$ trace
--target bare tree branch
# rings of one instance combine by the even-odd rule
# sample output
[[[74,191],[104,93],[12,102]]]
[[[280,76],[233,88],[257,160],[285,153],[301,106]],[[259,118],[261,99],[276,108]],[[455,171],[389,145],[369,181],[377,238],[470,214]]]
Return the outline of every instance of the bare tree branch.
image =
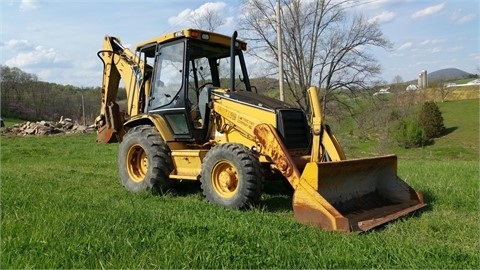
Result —
[[[369,49],[375,47],[390,48],[391,44],[385,37],[375,22],[369,22],[364,16],[346,13],[346,9],[350,1],[327,0],[308,1],[304,0],[281,0],[282,10],[282,39],[285,79],[291,98],[304,110],[308,109],[306,91],[310,85],[317,85],[322,88],[324,103],[336,100],[328,97],[338,91],[342,90],[353,92],[369,87],[374,81],[375,76],[380,73],[380,66],[374,57],[369,53]],[[245,0],[243,6],[243,18],[240,23],[250,44],[250,53],[262,60],[270,67],[274,67],[278,70],[278,57],[276,43],[276,17],[275,0]]]
[[[191,23],[196,27],[200,29],[209,30],[207,31],[213,32],[219,27],[225,24],[227,22],[226,21],[222,15],[222,14],[210,7],[206,6],[202,13],[200,14],[195,14],[194,16],[190,16],[187,20]]]

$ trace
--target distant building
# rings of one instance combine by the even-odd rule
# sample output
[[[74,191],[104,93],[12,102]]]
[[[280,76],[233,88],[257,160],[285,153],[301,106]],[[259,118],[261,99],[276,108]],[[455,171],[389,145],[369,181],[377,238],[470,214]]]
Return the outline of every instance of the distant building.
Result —
[[[388,88],[383,88],[379,90],[380,91],[374,93],[373,96],[375,96],[384,94],[388,94],[392,93],[388,90],[390,90],[390,87],[386,87]]]
[[[420,74],[418,76],[418,81],[417,86],[418,84],[418,89],[423,89],[427,87],[428,85],[427,71],[426,70],[422,70]]]
[[[406,91],[413,91],[418,90],[418,86],[416,85],[410,84],[412,85],[408,85],[406,88]]]
[[[473,80],[468,82],[464,84],[448,83],[444,84],[444,87],[448,88],[449,87],[460,87],[467,86],[480,85],[480,79],[475,79]]]

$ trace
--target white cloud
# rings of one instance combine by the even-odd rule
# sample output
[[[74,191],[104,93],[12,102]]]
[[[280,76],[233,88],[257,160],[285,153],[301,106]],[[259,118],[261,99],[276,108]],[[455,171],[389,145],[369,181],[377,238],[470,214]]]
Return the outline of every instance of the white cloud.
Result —
[[[83,70],[95,69],[99,66],[99,62],[98,59],[88,59],[78,64],[79,68],[81,68]]]
[[[37,9],[40,7],[40,2],[37,0],[21,0],[20,5],[20,11],[25,12]]]
[[[205,16],[204,15],[208,12],[212,12],[220,14],[224,14],[224,10],[227,5],[223,2],[207,2],[199,7],[199,8],[193,10],[191,9],[186,9],[180,12],[177,16],[171,17],[168,19],[168,23],[172,25],[180,25],[180,26],[189,24],[189,18],[192,17],[192,18]]]
[[[480,60],[480,53],[472,53],[467,56],[470,58],[471,58],[475,59]]]
[[[61,56],[52,48],[46,48],[42,46],[36,46],[33,50],[23,51],[19,53],[5,62],[6,66],[13,66],[21,68],[28,67],[55,65],[64,65],[67,63],[65,58]]]
[[[372,10],[376,9],[380,9],[384,8],[389,7],[398,3],[403,3],[408,1],[404,0],[385,0],[365,1],[352,0],[344,2],[343,1],[343,0],[336,1],[340,3],[345,7],[347,8],[354,7],[358,7],[361,9],[368,9]]]
[[[414,63],[413,66],[416,67],[424,67],[430,65],[438,64],[441,63],[437,60],[433,60],[429,61],[419,61]],[[410,66],[412,66],[411,64]]]
[[[398,50],[405,50],[410,48],[414,45],[412,44],[414,43],[408,42],[406,43],[405,43],[398,48]]]
[[[388,11],[383,11],[382,13],[369,19],[370,24],[371,23],[375,22],[379,24],[386,23],[392,21],[395,17],[396,16],[394,12]]]
[[[180,25],[184,23],[193,11],[191,9],[187,9],[182,11],[176,16],[172,17],[171,16],[168,20],[169,24],[174,25]]]
[[[234,18],[235,17],[227,17],[225,20],[225,22],[223,26],[228,26],[226,27],[233,25],[235,23]]]
[[[443,39],[428,39],[423,41],[419,44],[422,45],[435,44],[442,43],[443,43],[447,40]]]
[[[0,47],[1,48],[4,50],[8,50],[19,51],[31,49],[32,47],[28,42],[27,40],[20,40],[12,39],[2,43]]]
[[[454,46],[456,47],[449,48],[448,50],[449,52],[453,52],[462,51],[463,50],[463,46]]]
[[[477,16],[473,13],[465,14],[464,15],[461,9],[456,9],[458,10],[453,11],[450,17],[449,16],[450,21],[451,21],[456,24],[463,24],[472,20]]]
[[[444,8],[445,4],[443,3],[440,4],[428,7],[424,9],[418,11],[413,14],[412,14],[411,18],[416,19],[417,19],[425,17],[441,12]]]
[[[430,43],[432,41],[430,40],[427,40],[423,41],[419,44],[422,45],[426,45]]]
[[[42,29],[36,26],[27,26],[26,29],[28,32],[38,32]]]

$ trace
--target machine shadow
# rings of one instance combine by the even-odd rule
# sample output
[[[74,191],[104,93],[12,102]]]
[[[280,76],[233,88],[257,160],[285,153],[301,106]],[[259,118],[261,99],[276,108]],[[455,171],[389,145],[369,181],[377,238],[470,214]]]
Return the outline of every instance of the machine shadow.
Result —
[[[264,183],[264,188],[261,200],[259,204],[252,207],[261,209],[267,212],[285,212],[292,211],[292,201],[293,189],[286,180],[269,180]],[[203,197],[200,181],[192,181],[186,180],[184,181],[176,181],[166,192],[155,194],[159,196],[166,195],[177,197],[196,196]]]
[[[252,207],[261,209],[262,211],[274,213],[277,212],[289,212],[293,211],[292,201],[294,190],[286,180],[269,180],[264,183],[264,188],[261,200],[258,205],[252,206]],[[182,197],[189,196],[198,196],[203,198],[200,181],[183,181],[179,182],[175,182],[172,187],[165,193],[174,196]],[[433,193],[428,190],[422,190],[421,193],[423,194],[424,200],[427,206],[406,216],[413,216],[417,217],[422,215],[423,212],[432,211],[436,199]],[[384,226],[379,226],[379,230]]]
[[[183,181],[175,181],[174,183],[167,192],[171,195],[174,196],[182,197],[194,195],[202,195],[202,191],[200,185],[201,185],[200,181],[196,181],[187,180]]]
[[[289,212],[293,210],[292,205],[292,198],[294,190],[286,180],[269,180],[265,182],[263,195],[260,203],[260,207],[267,212]]]

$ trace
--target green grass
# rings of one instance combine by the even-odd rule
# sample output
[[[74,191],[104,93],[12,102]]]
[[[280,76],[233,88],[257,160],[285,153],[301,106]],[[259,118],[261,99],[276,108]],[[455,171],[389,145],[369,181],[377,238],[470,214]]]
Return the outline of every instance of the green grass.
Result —
[[[366,139],[359,139],[354,136],[349,136],[345,134],[337,134],[342,145],[347,154],[347,158],[365,157],[391,153],[397,154],[401,159],[438,160],[448,161],[453,160],[474,160],[478,161],[480,157],[480,99],[471,99],[469,100],[462,100],[441,102],[437,103],[444,119],[444,124],[446,129],[445,134],[440,137],[433,140],[431,144],[419,148],[407,149],[397,146],[392,138],[386,141],[378,142]]]
[[[15,124],[17,124],[25,122],[25,121],[19,119],[11,118],[2,118],[4,121],[5,127],[10,127],[14,125]]]
[[[463,78],[465,79],[461,79],[454,81],[454,83],[459,84],[464,84],[469,82],[473,80],[475,80],[475,78]]]
[[[460,100],[458,101],[450,101],[442,103],[437,103],[444,119],[444,123],[446,130],[445,134],[439,138],[435,138],[432,144],[421,148],[411,149],[407,150],[399,148],[393,148],[394,151],[404,158],[412,158],[436,160],[442,160],[446,162],[453,160],[479,160],[480,146],[479,130],[480,124],[480,118],[479,114],[480,106],[479,100]]]
[[[116,164],[117,144],[101,145],[95,143],[95,135],[66,135],[46,137],[0,137],[1,225],[0,268],[111,268],[368,268],[435,268],[478,269],[480,244],[478,136],[478,111],[468,114],[456,107],[474,107],[476,103],[465,102],[458,106],[452,101],[440,105],[447,128],[456,126],[446,137],[423,149],[401,152],[398,167],[399,176],[424,195],[429,206],[426,210],[392,222],[381,228],[362,234],[347,234],[325,231],[296,223],[292,213],[290,196],[274,182],[267,185],[260,208],[247,211],[228,210],[207,202],[202,196],[197,183],[180,183],[174,190],[163,196],[129,193],[120,184]]]

